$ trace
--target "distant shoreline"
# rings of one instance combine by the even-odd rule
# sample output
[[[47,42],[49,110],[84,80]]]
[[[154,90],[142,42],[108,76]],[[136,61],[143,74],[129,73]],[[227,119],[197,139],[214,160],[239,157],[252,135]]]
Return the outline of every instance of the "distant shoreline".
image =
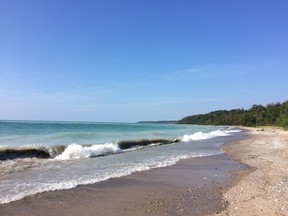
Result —
[[[167,120],[164,120],[160,121],[139,121],[135,123],[142,124],[177,124],[177,121],[175,120],[169,120],[165,121]]]
[[[271,103],[266,106],[253,104],[251,108],[246,110],[244,109],[220,110],[213,111],[209,113],[205,114],[199,114],[195,115],[187,116],[176,122],[179,124],[185,124],[208,125],[213,125],[217,126],[220,125],[243,126],[249,127],[266,126],[277,126],[285,128],[288,128],[288,101],[281,103]]]

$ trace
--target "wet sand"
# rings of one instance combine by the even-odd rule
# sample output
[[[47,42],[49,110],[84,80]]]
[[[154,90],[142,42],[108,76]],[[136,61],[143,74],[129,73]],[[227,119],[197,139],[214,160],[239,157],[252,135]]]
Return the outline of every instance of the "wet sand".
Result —
[[[159,168],[144,172],[135,173],[129,176],[113,179],[100,183],[78,187],[74,189],[44,193],[28,197],[22,200],[0,206],[0,215],[34,216],[38,215],[51,216],[59,215],[63,216],[68,215],[72,216],[77,215],[88,216],[95,215],[100,216],[125,215],[129,216],[154,215],[158,216],[169,215],[203,215],[220,211],[228,204],[222,199],[222,191],[227,185],[231,183],[231,171],[237,169],[243,169],[244,165],[232,160],[227,155],[223,155],[183,160],[171,167]]]

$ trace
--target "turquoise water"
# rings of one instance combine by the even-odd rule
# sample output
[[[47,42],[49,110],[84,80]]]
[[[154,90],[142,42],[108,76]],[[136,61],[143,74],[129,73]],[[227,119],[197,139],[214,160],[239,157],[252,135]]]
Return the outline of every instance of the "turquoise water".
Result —
[[[22,199],[27,196],[48,191],[70,189],[79,185],[96,183],[109,179],[129,175],[135,172],[148,170],[160,167],[171,166],[181,159],[214,155],[222,153],[221,144],[239,138],[242,134],[240,130],[234,128],[224,127],[166,124],[109,123],[79,122],[52,122],[18,121],[0,121],[0,203],[7,203]],[[121,145],[129,142],[129,148]]]
[[[110,142],[115,142],[121,140],[132,140],[160,138],[172,138],[180,136],[195,130],[203,131],[207,131],[216,127],[209,127],[171,124],[149,124],[127,123],[110,123],[76,122],[48,122],[26,121],[0,121],[0,146],[18,146],[41,145],[46,145],[50,146],[55,145],[84,144],[98,144]]]

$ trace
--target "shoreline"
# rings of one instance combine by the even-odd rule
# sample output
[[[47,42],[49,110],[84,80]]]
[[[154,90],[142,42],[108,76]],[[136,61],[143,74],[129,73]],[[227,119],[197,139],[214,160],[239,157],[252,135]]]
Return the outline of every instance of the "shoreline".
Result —
[[[48,192],[27,197],[21,200],[6,204],[0,205],[0,212],[4,215],[27,215],[31,216],[42,215],[46,216],[59,215],[81,215],[86,216],[95,215],[99,216],[110,215],[140,215],[154,215],[158,216],[163,215],[204,215],[215,212],[219,212],[227,206],[227,203],[221,199],[223,190],[232,183],[232,171],[238,169],[242,169],[246,166],[235,161],[225,154],[220,155],[196,158],[182,160],[176,164],[169,167],[158,168],[143,172],[135,173],[127,176],[89,185],[80,186],[74,189]]]
[[[5,215],[42,215],[46,216],[53,215],[88,215],[128,215],[153,215],[157,216],[164,215],[260,215],[287,215],[288,203],[285,203],[288,197],[288,164],[282,156],[288,156],[288,133],[274,128],[263,129],[255,128],[243,128],[245,134],[243,138],[223,145],[224,154],[214,156],[186,159],[180,161],[176,164],[168,167],[154,169],[90,185],[84,185],[73,189],[43,193],[28,197],[12,203],[0,205],[0,211]],[[275,172],[272,176],[267,172],[263,172],[262,168],[267,168],[267,156],[271,156],[268,162],[272,165],[275,158],[271,152],[277,153],[277,165],[282,166],[269,171],[279,172],[274,185],[269,183],[269,179],[275,177]],[[267,186],[272,195],[263,192]],[[273,194],[277,189],[282,191],[281,193]],[[266,175],[266,179],[262,179]]]
[[[231,187],[228,187],[223,194],[224,201],[228,203],[227,207],[222,212],[215,214],[210,214],[211,216],[242,215],[252,216],[257,215],[288,215],[288,131],[274,127],[268,127],[246,128],[243,129],[247,131],[247,136],[242,140],[237,141],[229,145],[224,146],[224,151],[235,160],[245,164],[249,167],[249,171],[234,171],[235,180]]]
[[[228,204],[221,199],[223,189],[232,183],[232,171],[245,168],[245,165],[235,161],[225,154],[211,156],[199,157],[181,160],[174,165],[166,167],[153,169],[148,171],[134,173],[128,176],[117,178],[94,184],[79,186],[73,189],[47,192],[30,196],[18,201],[0,205],[0,212],[7,216],[12,215],[42,215],[46,216],[51,215],[106,215],[134,215],[156,215],[203,215],[221,211]]]

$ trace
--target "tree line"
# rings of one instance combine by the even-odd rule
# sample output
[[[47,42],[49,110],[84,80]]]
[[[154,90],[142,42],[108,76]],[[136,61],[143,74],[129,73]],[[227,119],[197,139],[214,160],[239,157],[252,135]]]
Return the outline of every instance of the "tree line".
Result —
[[[232,125],[253,127],[258,126],[278,126],[288,128],[288,101],[281,103],[271,103],[266,106],[254,104],[251,108],[246,110],[244,109],[220,110],[215,111],[205,114],[194,115],[185,117],[177,122],[179,124],[187,124],[210,125]]]

